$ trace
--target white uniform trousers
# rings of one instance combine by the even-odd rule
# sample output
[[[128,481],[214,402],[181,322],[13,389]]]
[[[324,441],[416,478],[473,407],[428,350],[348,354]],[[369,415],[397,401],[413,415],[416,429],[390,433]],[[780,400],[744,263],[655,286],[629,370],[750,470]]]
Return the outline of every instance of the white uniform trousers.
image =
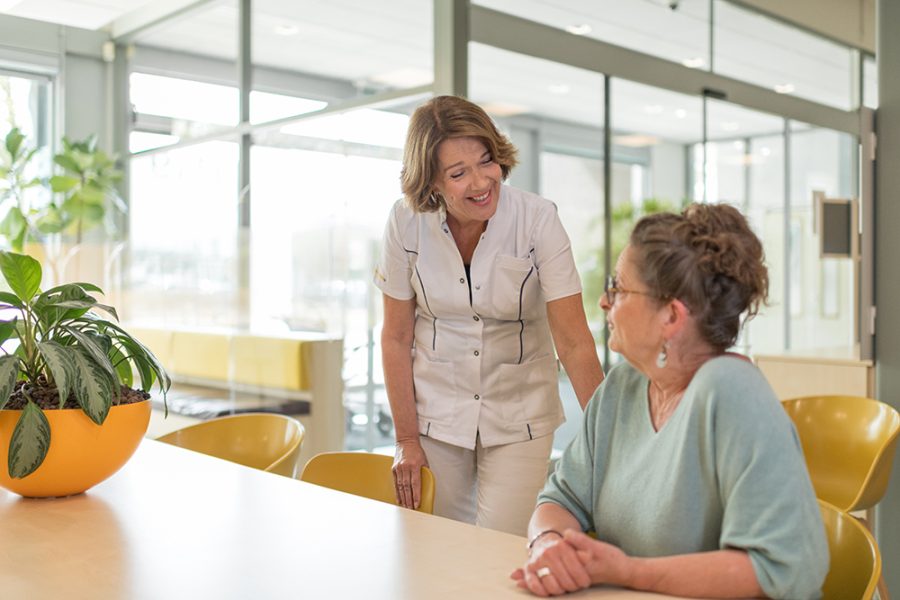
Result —
[[[421,444],[436,480],[434,514],[469,523],[522,536],[526,536],[528,523],[535,506],[536,498],[547,478],[553,435],[548,435],[532,440],[484,448],[478,435],[476,439],[476,449],[472,450],[452,445],[420,435]]]

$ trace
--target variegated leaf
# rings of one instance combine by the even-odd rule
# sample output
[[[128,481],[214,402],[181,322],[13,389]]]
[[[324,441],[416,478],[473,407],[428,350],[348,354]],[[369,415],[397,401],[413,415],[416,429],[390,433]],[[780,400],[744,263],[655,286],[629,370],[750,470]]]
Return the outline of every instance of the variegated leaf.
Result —
[[[49,423],[40,408],[32,402],[28,401],[15,427],[11,438],[8,459],[8,471],[10,476],[16,478],[22,478],[32,473],[41,465],[45,458],[51,441],[51,435]]]
[[[88,355],[96,365],[105,371],[109,379],[115,380],[117,376],[111,362],[106,354],[106,351],[100,347],[92,336],[74,327],[64,327],[63,329],[78,341],[78,347]]]
[[[4,407],[13,391],[16,382],[19,369],[19,358],[14,355],[0,356],[0,410]]]
[[[112,380],[104,368],[99,366],[92,356],[82,349],[72,353],[75,365],[75,373],[74,384],[76,397],[81,407],[91,420],[99,425],[103,423],[110,409],[112,397]]]
[[[71,355],[78,351],[70,347],[65,347],[53,342],[38,343],[38,349],[43,357],[52,375],[59,394],[59,405],[62,409],[72,388],[75,370],[75,364]]]

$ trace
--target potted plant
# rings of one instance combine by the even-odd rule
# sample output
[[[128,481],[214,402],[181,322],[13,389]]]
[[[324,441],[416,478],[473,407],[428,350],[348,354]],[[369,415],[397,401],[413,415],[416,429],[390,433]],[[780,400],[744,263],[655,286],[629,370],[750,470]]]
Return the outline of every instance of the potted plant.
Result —
[[[6,318],[0,320],[0,343],[4,347],[0,357],[0,485],[25,496],[61,496],[80,493],[114,473],[132,455],[146,430],[150,416],[149,389],[158,381],[164,400],[171,381],[151,351],[115,323],[118,319],[114,308],[99,303],[91,294],[103,292],[90,283],[69,283],[41,292],[42,267],[38,261],[26,255],[0,251],[0,270],[11,292],[0,292],[0,309]],[[114,321],[103,319],[95,310],[102,310],[113,317]],[[140,380],[140,390],[132,389],[135,372]],[[9,351],[16,340],[17,348]]]
[[[84,244],[85,234],[102,226],[105,240],[112,239],[117,229],[117,218],[126,213],[126,207],[116,188],[123,175],[116,165],[116,156],[107,154],[98,147],[94,135],[78,142],[63,138],[61,151],[52,157],[60,173],[52,176],[37,176],[31,164],[38,153],[38,148],[30,147],[24,135],[15,127],[6,136],[0,148],[0,206],[6,206],[6,213],[0,221],[0,231],[13,251],[31,254],[43,262],[49,282],[60,282],[65,278],[70,261],[78,255],[74,279],[85,279],[79,273],[104,264],[110,255],[117,255],[123,244],[112,250]],[[42,198],[31,188],[48,189],[54,193]],[[34,246],[30,241],[42,241],[42,246]]]
[[[33,222],[38,209],[29,205],[27,190],[42,186],[45,182],[39,177],[33,176],[31,163],[38,151],[37,147],[31,148],[27,145],[25,135],[17,128],[13,128],[7,134],[0,149],[0,204],[6,204],[8,208],[0,223],[0,231],[7,239],[11,247],[18,252],[22,251],[28,237],[32,235],[35,226]]]

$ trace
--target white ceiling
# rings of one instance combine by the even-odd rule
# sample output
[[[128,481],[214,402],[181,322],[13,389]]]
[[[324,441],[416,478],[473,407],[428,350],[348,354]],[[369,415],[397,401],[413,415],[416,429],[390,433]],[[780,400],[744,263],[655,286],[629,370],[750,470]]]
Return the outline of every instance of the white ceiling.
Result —
[[[254,64],[346,80],[360,87],[412,87],[430,82],[432,67],[431,1],[421,0],[254,0],[253,27]],[[826,42],[737,9],[725,2],[716,2],[716,70],[766,86],[791,84],[796,94],[835,105],[849,103],[848,52]],[[558,27],[589,26],[588,36],[678,62],[702,59],[701,68],[708,68],[708,0],[679,0],[677,10],[671,10],[667,0],[475,0],[478,4]],[[476,101],[494,108],[497,115],[511,112],[551,117],[580,124],[602,125],[602,77],[598,74],[473,43],[470,94]],[[679,141],[694,141],[701,137],[700,99],[615,79],[613,89],[613,123],[617,130],[639,132]],[[229,60],[237,58],[237,0],[215,0],[141,34],[136,43]],[[94,29],[107,27],[114,20],[149,3],[145,0],[0,0],[0,12]],[[715,111],[718,121],[711,123],[709,137],[735,137],[780,130],[780,120],[722,103]]]
[[[0,0],[0,13],[87,29],[95,30],[103,28],[121,16],[150,4],[154,0]]]

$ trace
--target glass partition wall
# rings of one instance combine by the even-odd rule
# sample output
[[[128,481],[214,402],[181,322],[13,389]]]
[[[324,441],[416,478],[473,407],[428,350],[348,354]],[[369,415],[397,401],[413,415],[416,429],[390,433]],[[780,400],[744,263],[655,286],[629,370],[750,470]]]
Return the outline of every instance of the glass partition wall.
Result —
[[[377,8],[363,0],[331,4],[253,0],[251,12],[249,118],[241,124],[237,65],[244,53],[239,43],[241,1],[208,1],[179,19],[137,35],[130,71],[130,97],[135,113],[130,142],[131,220],[127,318],[175,327],[223,327],[276,334],[307,330],[343,338],[347,447],[369,449],[392,444],[392,429],[384,394],[379,348],[381,297],[370,281],[387,212],[400,195],[398,178],[407,118],[415,106],[433,94],[454,91],[435,74],[433,3],[406,0]],[[741,56],[739,37],[758,25],[773,35],[784,27],[717,0],[682,0],[676,10],[656,1],[630,0],[624,4],[631,28],[603,19],[613,13],[574,2],[515,2],[479,0],[469,7],[473,29],[453,41],[466,46],[467,95],[486,109],[519,149],[519,163],[509,182],[554,200],[569,234],[581,277],[590,327],[607,366],[619,359],[605,352],[604,317],[598,306],[604,280],[639,216],[661,210],[678,210],[687,202],[729,202],[743,210],[764,242],[771,278],[770,301],[739,341],[739,350],[750,354],[853,345],[857,276],[850,259],[819,258],[813,191],[832,197],[853,197],[858,186],[855,132],[797,117],[807,105],[836,122],[853,103],[849,88],[773,87],[791,81],[729,58]],[[597,53],[563,52],[477,25],[485,16],[513,30],[537,21],[566,39],[597,44]],[[804,37],[813,55],[820,51],[833,75],[844,67],[842,50]],[[602,58],[609,43],[629,50],[634,72]],[[736,89],[738,101],[726,101],[713,84],[729,88],[719,72],[757,87]],[[580,412],[563,374],[560,383],[573,427]],[[779,96],[805,97],[818,105],[780,103]],[[681,84],[699,72],[711,85]],[[562,428],[555,442],[561,447],[573,433]]]

